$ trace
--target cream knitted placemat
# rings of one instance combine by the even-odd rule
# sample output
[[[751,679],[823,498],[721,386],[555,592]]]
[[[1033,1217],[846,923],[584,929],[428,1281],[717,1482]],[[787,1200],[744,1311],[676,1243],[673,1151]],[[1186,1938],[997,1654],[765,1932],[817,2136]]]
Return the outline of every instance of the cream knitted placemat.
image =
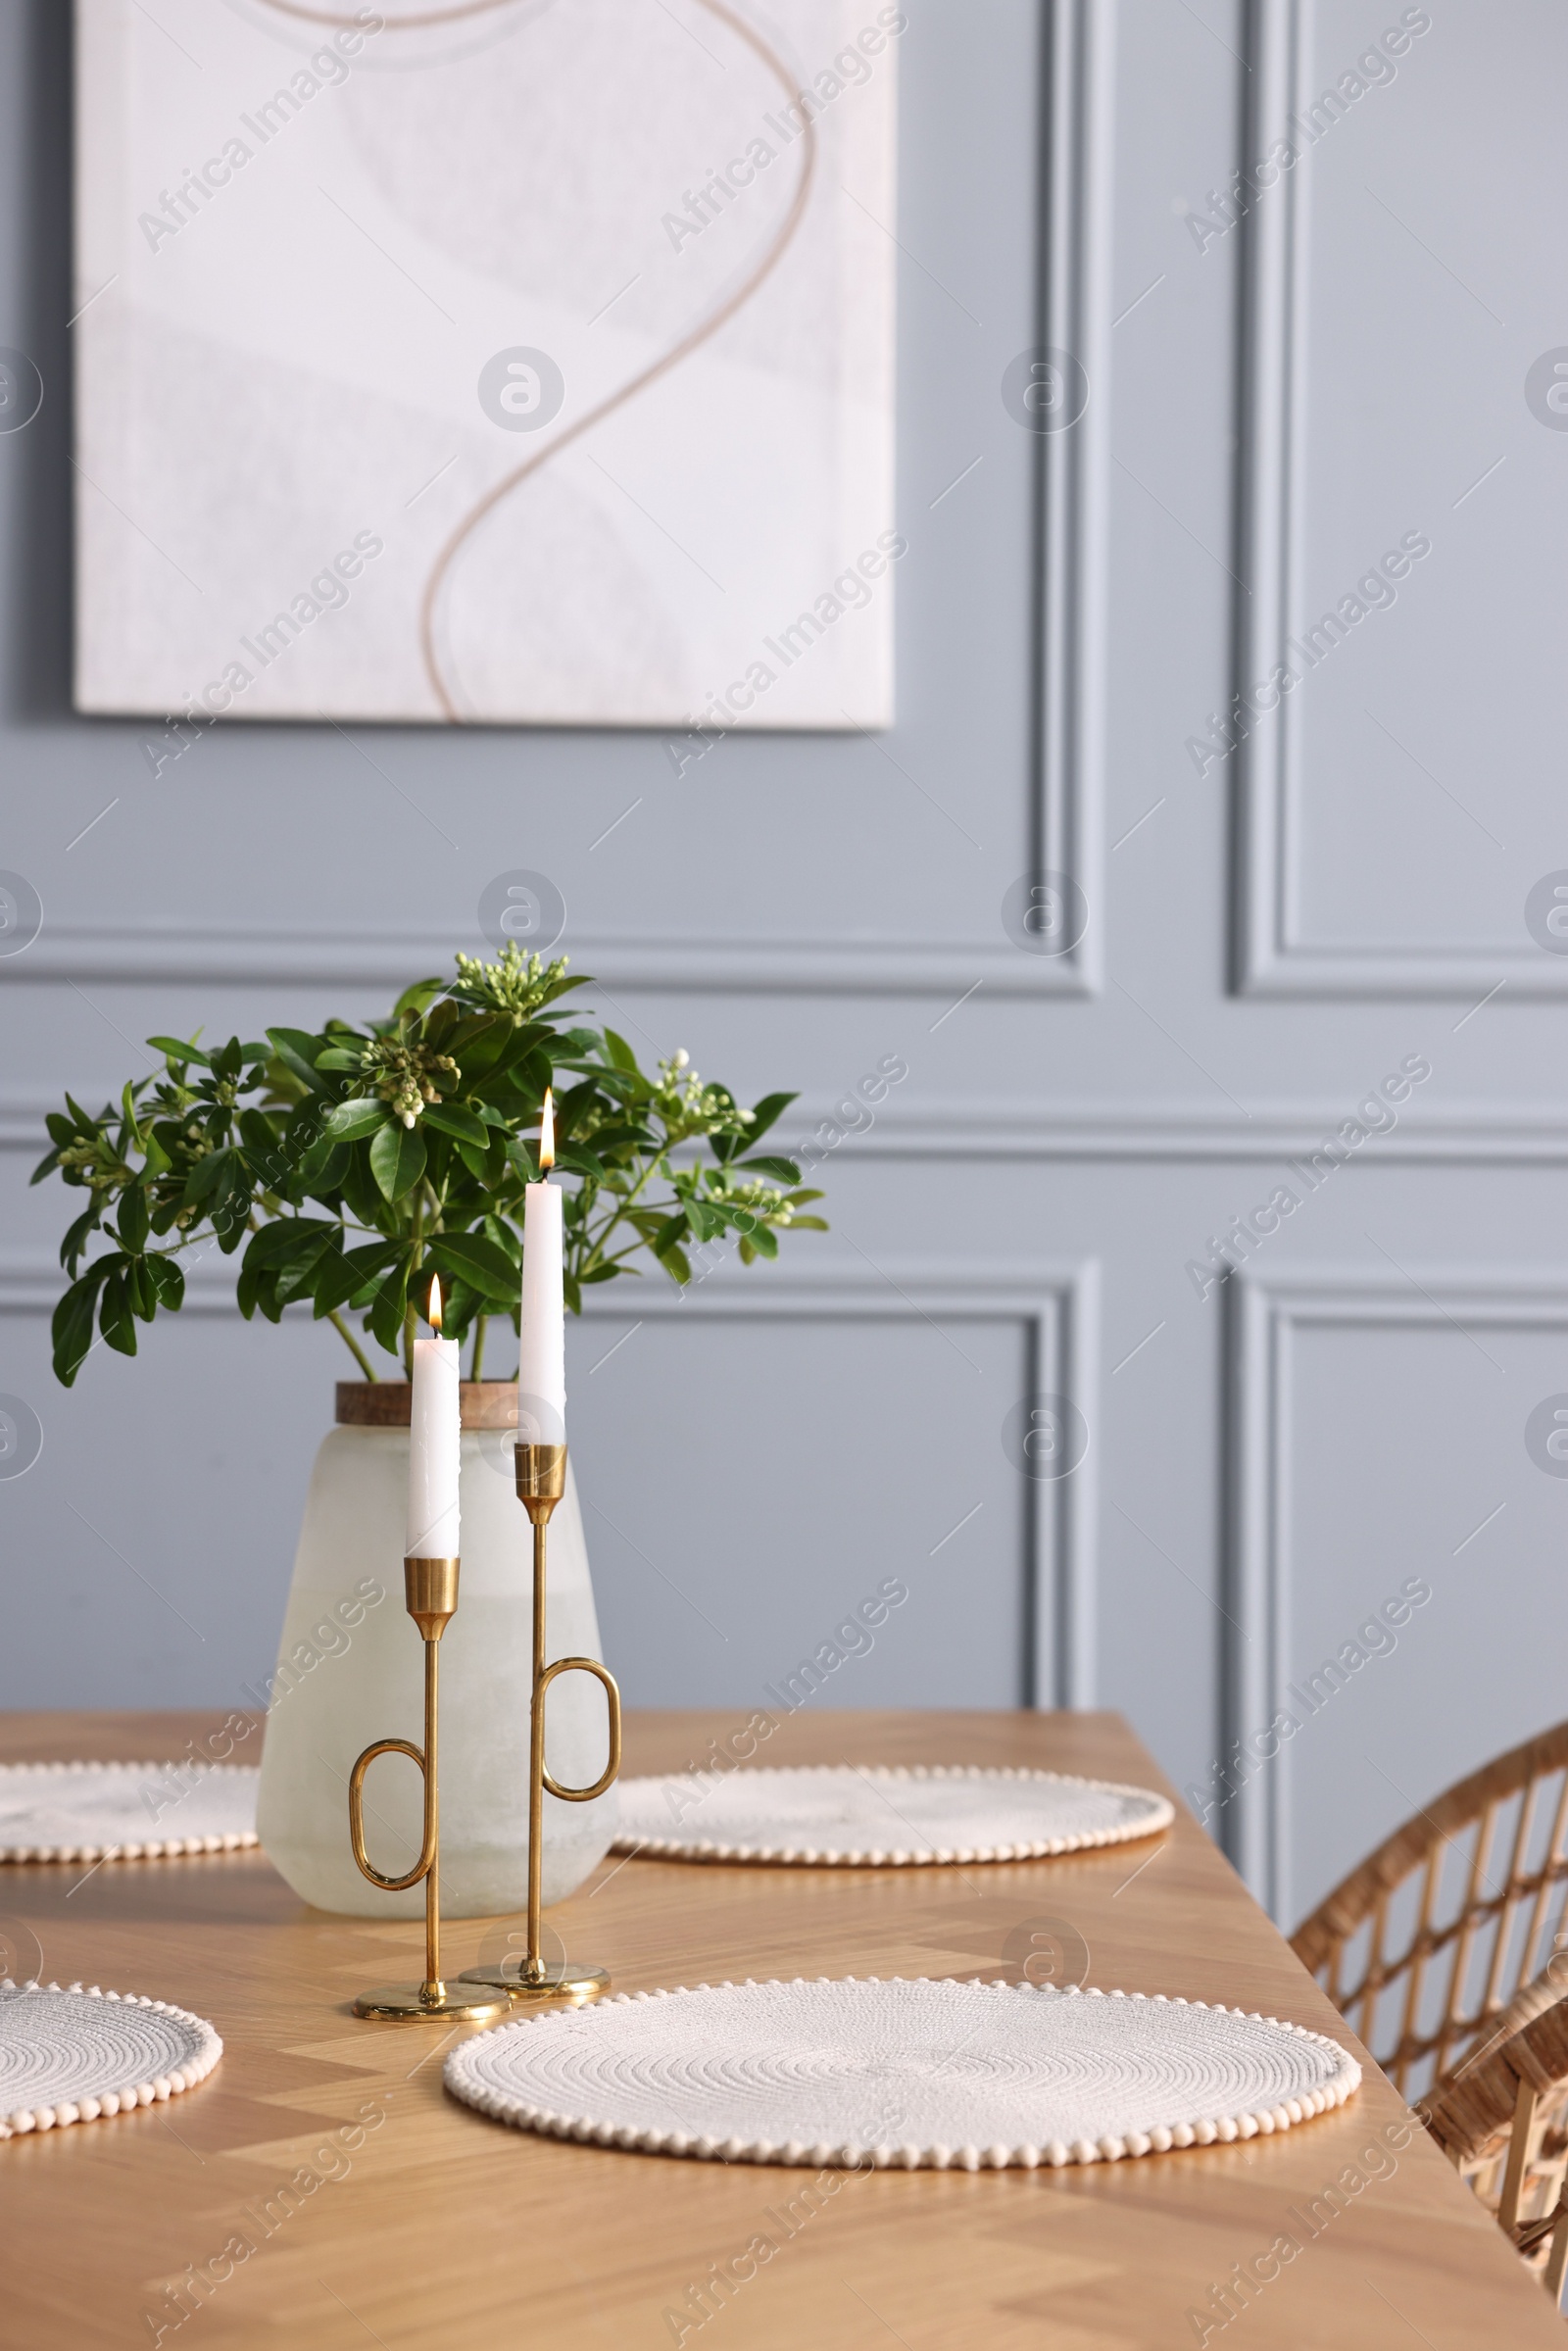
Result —
[[[95,1861],[227,1851],[256,1844],[257,1768],[237,1765],[71,1761],[0,1765],[0,1862]]]
[[[615,1995],[589,2009],[545,2012],[471,2038],[446,2059],[445,2083],[458,2097],[500,2121],[552,2135],[621,2148],[729,2161],[940,2169],[1082,2164],[1276,2132],[1344,2102],[1359,2084],[1360,2068],[1337,2043],[1304,2029],[1223,2007],[1176,1999],[963,1981],[849,1979],[754,1983]]]
[[[962,1864],[1041,1858],[1143,1837],[1170,1825],[1174,1807],[1152,1790],[1028,1769],[955,1766],[868,1767],[738,1768],[719,1778],[692,1773],[622,1781],[617,1847],[670,1858],[838,1866]]]
[[[172,2004],[82,1985],[18,1984],[0,1979],[0,2138],[116,2115],[176,2095],[204,2079],[217,2064],[223,2046],[212,2024]]]

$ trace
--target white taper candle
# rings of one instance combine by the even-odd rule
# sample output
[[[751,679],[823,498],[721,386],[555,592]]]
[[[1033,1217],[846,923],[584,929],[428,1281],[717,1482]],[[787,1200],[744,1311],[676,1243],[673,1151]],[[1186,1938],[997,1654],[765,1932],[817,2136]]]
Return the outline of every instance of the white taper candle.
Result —
[[[564,1248],[564,1194],[547,1179],[554,1162],[553,1096],[546,1090],[540,1140],[541,1180],[524,1187],[524,1250],[521,1291],[517,1431],[519,1443],[565,1443]]]
[[[413,1557],[456,1557],[460,1554],[461,1382],[459,1343],[436,1336],[414,1344],[406,1555]],[[434,1332],[441,1332],[441,1301],[438,1282],[433,1282],[428,1315]]]

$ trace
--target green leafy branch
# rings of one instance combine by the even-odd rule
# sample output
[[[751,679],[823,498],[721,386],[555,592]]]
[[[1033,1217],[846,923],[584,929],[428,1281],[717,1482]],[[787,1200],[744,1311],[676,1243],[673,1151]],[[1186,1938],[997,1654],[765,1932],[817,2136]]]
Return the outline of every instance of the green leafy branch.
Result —
[[[60,1259],[71,1280],[53,1317],[54,1370],[70,1386],[98,1338],[125,1355],[137,1352],[137,1325],[183,1304],[183,1256],[212,1248],[240,1256],[236,1297],[242,1314],[277,1323],[292,1304],[331,1322],[369,1380],[378,1374],[355,1331],[406,1371],[432,1275],[442,1278],[446,1334],[472,1343],[468,1377],[480,1377],[489,1320],[518,1324],[524,1187],[539,1177],[537,1133],[546,1089],[555,1086],[556,1164],[564,1178],[565,1296],[575,1312],[587,1287],[642,1270],[629,1261],[644,1250],[679,1285],[692,1280],[692,1248],[732,1241],[743,1263],[776,1256],[781,1231],[825,1228],[794,1160],[756,1149],[795,1095],[772,1094],[746,1110],[724,1087],[703,1084],[681,1052],[647,1075],[625,1040],[600,1022],[569,1023],[565,997],[590,982],[510,946],[496,963],[458,955],[456,981],[419,980],[403,993],[388,1019],[361,1027],[330,1018],[319,1033],[274,1027],[258,1043],[150,1038],[165,1063],[93,1117],[72,1098],[47,1120],[52,1147],[31,1180],[55,1174],[89,1198],[63,1240]],[[100,1235],[109,1250],[84,1262]]]

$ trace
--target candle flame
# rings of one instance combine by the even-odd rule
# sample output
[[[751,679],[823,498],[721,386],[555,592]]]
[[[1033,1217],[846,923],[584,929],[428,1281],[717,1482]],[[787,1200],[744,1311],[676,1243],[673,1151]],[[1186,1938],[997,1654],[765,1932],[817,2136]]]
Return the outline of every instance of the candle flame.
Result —
[[[541,1176],[555,1165],[555,1129],[553,1100],[553,1089],[547,1087],[544,1098],[539,1147],[539,1163]]]
[[[437,1333],[441,1332],[443,1326],[442,1315],[442,1300],[438,1277],[433,1277],[428,1304],[427,1319],[432,1330]]]

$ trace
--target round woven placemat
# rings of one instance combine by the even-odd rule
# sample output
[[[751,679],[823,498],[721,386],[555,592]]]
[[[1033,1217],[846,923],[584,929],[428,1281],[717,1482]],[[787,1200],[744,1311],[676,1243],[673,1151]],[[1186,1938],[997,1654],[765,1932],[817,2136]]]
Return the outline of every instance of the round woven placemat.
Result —
[[[859,1767],[845,1766],[735,1769],[721,1779],[685,1774],[622,1781],[617,1846],[667,1858],[848,1867],[971,1864],[1043,1858],[1143,1837],[1167,1827],[1174,1817],[1171,1802],[1152,1790],[1034,1770],[968,1766]]]
[[[172,2004],[88,1986],[29,1984],[21,1985],[0,1979],[0,2138],[112,2116],[178,2094],[207,2077],[221,2056],[222,2044],[212,2024]]]
[[[1359,2084],[1360,2067],[1336,2043],[1305,2029],[1236,2010],[1177,1999],[956,1981],[852,1979],[756,1983],[615,1995],[588,2010],[543,2013],[480,2035],[452,2052],[444,2067],[447,2088],[487,2115],[523,2129],[609,2146],[727,2161],[941,2169],[1083,2164],[1277,2132],[1344,2102]]]
[[[197,1778],[190,1763],[74,1762],[0,1764],[0,1862],[87,1861],[210,1853],[256,1845],[257,1768],[251,1766],[203,1765]]]

